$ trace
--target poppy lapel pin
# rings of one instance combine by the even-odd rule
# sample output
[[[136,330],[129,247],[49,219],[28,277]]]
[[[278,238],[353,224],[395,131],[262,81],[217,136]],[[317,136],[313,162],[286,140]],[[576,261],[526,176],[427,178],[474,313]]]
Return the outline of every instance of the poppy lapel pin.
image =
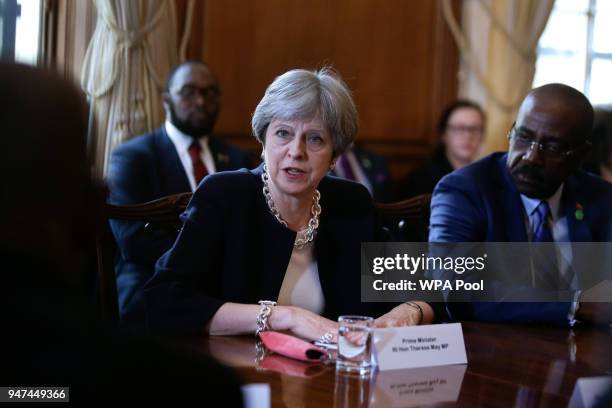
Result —
[[[228,163],[230,159],[228,155],[222,153],[218,153],[217,156],[217,161],[221,163]]]
[[[372,167],[372,163],[371,162],[367,157],[363,157],[361,163],[362,161],[362,166],[367,169],[370,169]]]
[[[584,217],[584,213],[582,204],[578,202],[576,202],[576,207],[574,215],[575,215],[576,220],[581,221],[582,221]]]

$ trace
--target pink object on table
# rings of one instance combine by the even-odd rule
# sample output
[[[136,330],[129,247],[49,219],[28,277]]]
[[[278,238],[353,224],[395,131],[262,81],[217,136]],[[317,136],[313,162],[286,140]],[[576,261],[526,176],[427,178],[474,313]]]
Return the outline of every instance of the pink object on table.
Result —
[[[315,346],[305,341],[295,337],[281,333],[272,331],[265,331],[258,334],[266,348],[281,355],[302,361],[314,362],[324,360],[327,356],[327,352],[323,349]]]

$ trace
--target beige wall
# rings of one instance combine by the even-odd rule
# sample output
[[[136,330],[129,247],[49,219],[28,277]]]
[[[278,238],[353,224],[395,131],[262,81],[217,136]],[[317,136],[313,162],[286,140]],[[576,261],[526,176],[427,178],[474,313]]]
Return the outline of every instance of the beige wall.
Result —
[[[187,57],[205,59],[217,73],[223,90],[222,109],[216,132],[257,154],[259,147],[250,134],[250,117],[265,88],[276,75],[296,67],[316,68],[329,63],[338,70],[354,92],[361,119],[361,129],[358,140],[368,148],[385,155],[389,159],[393,178],[398,182],[415,165],[428,158],[436,142],[435,125],[441,108],[456,97],[458,56],[457,50],[444,21],[439,0],[300,0],[221,0],[197,1]],[[179,20],[185,12],[186,0],[177,0]],[[459,15],[460,2],[456,1],[453,5]]]

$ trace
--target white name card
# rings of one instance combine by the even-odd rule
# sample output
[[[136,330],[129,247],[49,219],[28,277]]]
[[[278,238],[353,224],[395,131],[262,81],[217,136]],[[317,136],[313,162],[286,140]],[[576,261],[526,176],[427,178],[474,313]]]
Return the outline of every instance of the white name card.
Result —
[[[374,331],[374,343],[377,363],[380,371],[446,365],[467,364],[467,359],[461,325],[459,322],[450,324],[443,324],[376,329]]]

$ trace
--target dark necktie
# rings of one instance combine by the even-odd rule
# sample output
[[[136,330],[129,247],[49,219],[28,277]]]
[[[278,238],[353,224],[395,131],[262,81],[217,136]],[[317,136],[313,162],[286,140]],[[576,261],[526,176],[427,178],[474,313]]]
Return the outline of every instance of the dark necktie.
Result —
[[[201,181],[208,173],[206,168],[201,158],[201,154],[202,148],[198,140],[196,140],[190,145],[188,151],[192,161],[194,178],[197,186]]]
[[[537,283],[537,287],[555,290],[559,289],[559,275],[556,250],[554,244],[545,244],[543,245],[536,245],[533,259],[534,271]],[[537,218],[534,229],[532,242],[537,243],[553,243],[554,241],[549,221],[551,214],[550,208],[547,201],[541,201],[535,211]]]
[[[339,157],[338,162],[339,165],[342,170],[343,176],[346,179],[354,181],[357,181],[356,177],[353,171],[347,155],[345,154],[344,154]]]
[[[549,220],[551,213],[550,208],[547,201],[541,201],[536,208],[536,212],[538,216],[538,220],[535,226],[533,238],[533,242],[554,242],[554,241],[550,227]]]

